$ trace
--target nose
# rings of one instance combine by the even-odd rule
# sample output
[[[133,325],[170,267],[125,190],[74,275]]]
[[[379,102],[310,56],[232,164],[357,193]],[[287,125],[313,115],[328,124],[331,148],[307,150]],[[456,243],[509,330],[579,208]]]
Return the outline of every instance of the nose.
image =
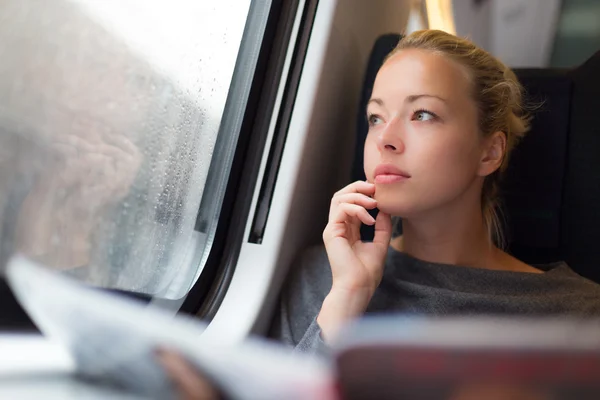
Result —
[[[398,119],[394,118],[381,130],[377,138],[377,144],[380,152],[387,152],[400,153],[404,152],[405,147],[402,135],[402,129]]]

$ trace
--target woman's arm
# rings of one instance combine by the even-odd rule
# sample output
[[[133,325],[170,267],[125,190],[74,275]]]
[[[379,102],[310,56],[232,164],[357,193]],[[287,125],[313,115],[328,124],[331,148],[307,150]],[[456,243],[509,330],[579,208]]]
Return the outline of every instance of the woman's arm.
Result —
[[[323,303],[317,321],[322,330],[322,335],[326,341],[332,340],[345,323],[363,314],[382,278],[385,261],[392,233],[391,216],[380,211],[375,219],[366,210],[377,208],[377,201],[373,198],[376,188],[374,184],[363,181],[357,181],[337,192],[332,198],[328,223],[323,233],[323,239],[331,267],[332,281],[331,289]],[[361,223],[375,226],[375,234],[372,242],[362,242],[360,234]]]

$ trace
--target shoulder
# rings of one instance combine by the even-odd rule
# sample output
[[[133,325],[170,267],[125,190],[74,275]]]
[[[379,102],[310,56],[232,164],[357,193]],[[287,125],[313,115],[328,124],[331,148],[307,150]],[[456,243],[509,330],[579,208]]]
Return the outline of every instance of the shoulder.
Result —
[[[549,284],[548,295],[557,297],[566,308],[571,310],[575,314],[590,316],[600,316],[600,285],[593,281],[580,275],[569,267],[567,263],[562,261],[538,266],[541,270],[545,271],[545,275]]]
[[[545,272],[546,276],[561,280],[566,284],[570,286],[575,286],[583,290],[596,294],[600,297],[600,284],[597,283],[579,274],[575,271],[564,261],[557,262],[535,266]]]

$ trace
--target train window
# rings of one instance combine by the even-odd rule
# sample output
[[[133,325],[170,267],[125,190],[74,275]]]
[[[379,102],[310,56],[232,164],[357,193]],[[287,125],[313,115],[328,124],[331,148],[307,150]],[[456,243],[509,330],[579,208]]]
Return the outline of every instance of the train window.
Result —
[[[147,2],[143,0],[104,1],[84,0],[34,1],[6,0],[0,6],[0,174],[1,262],[5,262],[17,250],[41,263],[98,286],[175,299],[185,295],[198,277],[211,242],[225,188],[204,189],[210,171],[225,181],[235,149],[235,139],[214,150],[219,136],[238,134],[220,129],[240,48],[257,44],[242,42],[252,0],[195,1],[189,0]],[[213,216],[202,230],[195,229],[200,202],[210,209],[203,212]]]
[[[563,0],[561,13],[559,17],[551,63],[552,67],[574,67],[580,65],[600,48],[600,3],[596,0]]]

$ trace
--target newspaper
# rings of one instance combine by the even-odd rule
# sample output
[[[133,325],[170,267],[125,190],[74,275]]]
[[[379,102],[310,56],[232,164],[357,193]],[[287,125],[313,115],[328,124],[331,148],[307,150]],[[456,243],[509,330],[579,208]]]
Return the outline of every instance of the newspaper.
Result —
[[[169,380],[153,354],[158,347],[175,349],[231,398],[238,399],[391,399],[400,398],[471,399],[494,398],[529,399],[599,399],[600,392],[600,319],[561,318],[437,317],[389,315],[363,318],[348,325],[331,345],[331,361],[293,353],[289,349],[264,339],[250,338],[237,345],[226,345],[201,338],[206,325],[192,318],[172,315],[137,301],[88,287],[19,256],[10,261],[7,271],[8,281],[22,305],[45,334],[65,345],[75,360],[76,369],[81,377],[149,398],[173,398],[175,394]]]
[[[15,256],[8,264],[6,274],[10,285],[20,303],[44,334],[64,344],[74,358],[78,375],[85,379],[116,387],[150,398],[162,399],[175,397],[173,386],[155,357],[156,348],[169,348],[180,352],[193,365],[216,384],[227,395],[235,399],[335,399],[333,368],[327,361],[318,358],[293,354],[290,349],[263,339],[251,338],[234,346],[200,339],[206,325],[190,317],[174,316],[136,300],[91,288],[39,265],[22,256]]]

